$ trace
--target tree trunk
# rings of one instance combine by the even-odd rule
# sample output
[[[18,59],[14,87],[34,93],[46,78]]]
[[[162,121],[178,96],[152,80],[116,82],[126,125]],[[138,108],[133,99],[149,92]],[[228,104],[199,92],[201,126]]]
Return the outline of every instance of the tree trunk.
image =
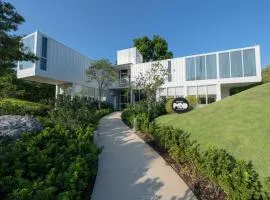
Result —
[[[99,93],[98,106],[99,111],[101,108],[101,89],[99,87]]]

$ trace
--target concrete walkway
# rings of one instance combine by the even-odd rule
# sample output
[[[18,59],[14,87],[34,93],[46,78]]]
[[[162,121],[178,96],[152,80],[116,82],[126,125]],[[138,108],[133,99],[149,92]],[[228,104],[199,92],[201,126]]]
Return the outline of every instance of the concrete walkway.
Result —
[[[174,200],[179,200],[196,199],[191,191],[184,182],[166,162],[129,128],[121,122],[120,112],[115,112],[103,118],[100,123],[95,139],[97,144],[104,147],[99,159],[99,167],[97,177],[92,196],[92,200]]]

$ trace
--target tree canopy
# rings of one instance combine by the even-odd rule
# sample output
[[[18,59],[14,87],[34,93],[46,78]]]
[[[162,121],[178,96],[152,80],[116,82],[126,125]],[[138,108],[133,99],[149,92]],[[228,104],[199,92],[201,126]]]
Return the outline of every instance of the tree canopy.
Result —
[[[22,36],[14,34],[14,31],[17,31],[19,26],[24,22],[24,18],[18,13],[13,5],[9,3],[0,0],[0,97],[12,97],[25,99],[35,101],[39,101],[42,99],[53,98],[55,94],[54,91],[55,86],[44,84],[38,83],[34,83],[16,78],[16,72],[14,68],[18,60],[19,61],[34,61],[38,58],[26,48],[21,41]]]
[[[168,44],[166,40],[162,38],[158,35],[154,35],[151,41],[147,36],[140,37],[133,40],[133,46],[137,48],[142,55],[143,56],[143,60],[144,62],[160,60],[167,59],[169,59],[173,57],[173,53],[172,52],[168,50]]]
[[[94,79],[97,83],[98,85],[99,105],[99,109],[100,107],[100,102],[103,89],[109,86],[112,82],[116,80],[117,75],[115,70],[114,70],[110,61],[106,59],[101,59],[99,60],[93,61],[93,63],[89,67],[86,72],[86,74],[89,78],[89,81],[93,81]]]
[[[8,68],[14,67],[14,62],[19,61],[29,61],[29,60],[33,61],[36,59],[35,55],[28,51],[26,51],[26,49],[21,41],[21,36],[16,35],[10,32],[16,31],[18,28],[18,26],[24,22],[24,18],[19,14],[18,13],[12,4],[6,2],[0,1],[0,67],[3,68],[3,67]]]

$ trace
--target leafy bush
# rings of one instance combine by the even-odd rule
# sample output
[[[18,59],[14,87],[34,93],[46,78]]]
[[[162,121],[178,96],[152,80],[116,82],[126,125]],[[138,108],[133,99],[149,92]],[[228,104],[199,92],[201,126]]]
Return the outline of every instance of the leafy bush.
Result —
[[[42,104],[30,102],[22,100],[14,99],[2,99],[0,102],[0,115],[22,115],[41,116],[46,116],[48,112],[51,108],[52,107],[48,106]]]
[[[168,114],[173,113],[172,104],[172,103],[174,99],[175,98],[170,98],[166,99],[165,107],[166,111]]]
[[[161,147],[167,151],[172,159],[177,163],[183,165],[188,166],[189,169],[194,168],[199,178],[203,180],[208,180],[224,191],[229,199],[266,199],[270,198],[262,187],[258,175],[250,162],[248,163],[244,161],[235,159],[235,158],[223,149],[219,149],[212,146],[207,147],[206,150],[202,150],[197,142],[190,139],[190,134],[182,130],[166,126],[161,127],[154,124],[156,123],[149,123],[145,113],[136,113],[136,110],[130,108],[123,111],[122,116],[123,121],[128,125],[132,124],[132,122],[135,116],[137,117],[137,128],[144,133],[151,134],[160,147]]]
[[[100,151],[93,143],[93,127],[88,127],[84,129],[80,128],[71,131],[59,126],[52,128],[47,128],[37,135],[29,134],[25,134],[21,139],[14,142],[15,143],[0,141],[0,159],[2,163],[0,173],[1,178],[0,183],[0,195],[1,199],[54,199],[61,196],[67,192],[69,195],[69,199],[80,199],[83,191],[87,188],[89,181],[96,175],[97,163],[97,157]]]
[[[197,105],[198,101],[195,95],[188,95],[190,96],[186,96],[185,98],[189,103],[192,108],[195,108]]]
[[[93,134],[99,119],[112,110],[106,109],[97,110],[93,108],[84,100],[80,98],[73,98],[72,100],[68,97],[64,97],[56,102],[58,108],[50,110],[47,116],[38,118],[47,127],[39,133],[35,134],[31,133],[25,134],[19,139],[15,141],[0,139],[0,199],[38,199],[82,199],[85,195],[86,190],[92,190],[94,179],[97,171],[98,157],[100,149],[95,146],[93,142]]]
[[[134,123],[134,118],[136,117],[138,122],[137,125],[142,126],[145,131],[148,129],[149,125],[149,121],[151,121],[155,119],[155,118],[164,114],[166,114],[165,106],[163,101],[157,102],[152,102],[148,105],[147,101],[141,101],[139,102],[138,102],[134,105],[128,105],[127,107],[122,113],[121,117],[122,119],[128,126],[133,127]]]

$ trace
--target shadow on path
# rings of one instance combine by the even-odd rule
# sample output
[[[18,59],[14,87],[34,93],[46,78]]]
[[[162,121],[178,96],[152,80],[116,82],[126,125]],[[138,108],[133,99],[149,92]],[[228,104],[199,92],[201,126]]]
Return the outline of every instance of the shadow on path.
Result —
[[[196,199],[188,187],[182,180],[162,158],[126,126],[123,123],[120,118],[120,112],[115,112],[103,118],[100,122],[98,130],[95,139],[97,145],[104,148],[99,158],[99,167],[92,197],[93,200],[157,200],[161,199],[172,200]]]

